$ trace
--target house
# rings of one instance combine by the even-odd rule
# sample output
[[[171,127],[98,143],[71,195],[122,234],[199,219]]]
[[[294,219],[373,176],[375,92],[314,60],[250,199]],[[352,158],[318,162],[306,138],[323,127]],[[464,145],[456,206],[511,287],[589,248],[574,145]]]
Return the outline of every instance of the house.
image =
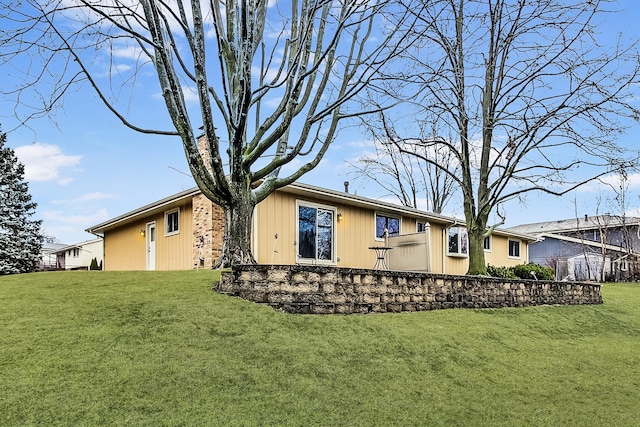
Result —
[[[259,264],[309,264],[359,268],[386,267],[397,270],[427,271],[436,273],[465,274],[468,267],[468,240],[464,222],[457,219],[342,192],[299,183],[295,183],[274,192],[255,208],[253,219],[252,251]],[[91,227],[87,231],[104,238],[104,269],[111,270],[174,270],[212,267],[222,252],[224,236],[224,215],[222,209],[205,198],[196,187],[155,202]],[[506,266],[524,263],[528,255],[528,244],[535,239],[528,235],[497,229],[485,239],[486,262],[493,265]]]
[[[71,245],[65,245],[52,251],[56,258],[56,267],[59,269],[73,270],[84,269],[88,270],[94,257],[100,266],[103,261],[103,242],[101,238],[94,239]]]
[[[542,265],[553,266],[556,270],[557,280],[601,280],[605,279],[622,280],[636,279],[640,271],[638,267],[638,256],[640,252],[640,218],[606,214],[546,222],[525,224],[509,228],[510,231],[532,235],[539,239],[535,242],[529,245],[529,261]]]
[[[59,259],[57,253],[60,249],[67,246],[66,244],[53,242],[48,242],[44,241],[42,245],[40,259],[37,264],[37,270],[50,270],[59,269]]]

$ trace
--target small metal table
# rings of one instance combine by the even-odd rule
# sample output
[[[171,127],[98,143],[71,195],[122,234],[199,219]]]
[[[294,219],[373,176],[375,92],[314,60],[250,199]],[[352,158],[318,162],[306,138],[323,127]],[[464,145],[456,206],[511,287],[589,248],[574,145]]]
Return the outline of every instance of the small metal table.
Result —
[[[389,270],[389,268],[386,259],[386,255],[387,251],[392,249],[392,247],[384,246],[373,246],[368,248],[371,250],[374,250],[376,254],[376,261],[373,269]]]

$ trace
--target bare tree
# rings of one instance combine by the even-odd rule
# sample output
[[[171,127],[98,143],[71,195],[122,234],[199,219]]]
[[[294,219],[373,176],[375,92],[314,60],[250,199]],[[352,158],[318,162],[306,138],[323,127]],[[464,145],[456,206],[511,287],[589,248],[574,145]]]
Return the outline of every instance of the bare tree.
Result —
[[[374,183],[399,201],[402,205],[415,208],[420,208],[420,200],[425,199],[427,203],[427,209],[435,213],[441,213],[454,195],[456,188],[456,183],[451,176],[431,163],[423,161],[414,156],[403,153],[398,147],[401,140],[394,128],[389,126],[385,116],[382,112],[377,115],[378,121],[369,116],[364,123],[365,127],[373,137],[373,145],[375,153],[365,154],[349,164],[354,170],[353,175],[358,179]],[[425,136],[416,138],[416,151],[423,157],[427,157],[439,164],[447,166],[452,171],[456,171],[455,158],[449,150],[438,146],[427,147],[422,141],[433,140],[439,137],[421,131]]]
[[[409,135],[398,145],[400,149],[446,171],[462,191],[463,207],[469,238],[469,274],[487,274],[482,239],[505,219],[489,225],[490,216],[506,201],[523,197],[532,190],[561,195],[620,166],[630,166],[638,155],[616,142],[630,119],[638,119],[640,114],[631,104],[633,83],[637,83],[639,66],[636,40],[623,45],[621,37],[611,45],[602,45],[594,23],[604,14],[605,1],[507,0],[440,0],[421,11],[416,23],[407,32],[410,43],[404,49],[405,68],[395,76],[413,103],[416,122],[432,115],[438,116],[438,135],[453,134],[456,138],[419,141],[422,147],[445,147],[455,158],[459,173],[418,152],[415,139]],[[401,113],[394,116],[395,120],[405,124],[412,119],[406,112],[408,105],[403,105]],[[408,10],[415,10],[422,0],[402,2]]]
[[[5,5],[0,13],[1,65],[10,66],[15,58],[31,56],[22,72],[25,77],[23,84],[12,93],[18,104],[36,94],[43,101],[27,113],[25,119],[50,112],[60,105],[64,95],[81,84],[89,84],[108,108],[127,126],[141,132],[181,137],[192,175],[203,194],[226,210],[227,248],[234,252],[237,263],[254,262],[250,247],[253,208],[276,189],[292,183],[318,164],[334,139],[341,119],[364,113],[349,110],[349,101],[365,87],[374,84],[378,70],[394,51],[394,30],[385,38],[376,30],[393,24],[380,13],[386,6],[386,0],[367,2],[356,0],[294,0],[285,4],[261,0],[161,1],[96,0],[46,1],[26,0]],[[131,120],[127,96],[135,98],[134,84],[147,69],[154,69],[174,130],[150,128]],[[281,168],[295,159],[303,159],[303,165],[286,176],[280,176]],[[207,140],[205,157],[198,150],[198,137],[202,132]],[[197,95],[198,107],[191,110],[185,98],[188,93]],[[125,63],[119,54],[127,51],[131,60]]]

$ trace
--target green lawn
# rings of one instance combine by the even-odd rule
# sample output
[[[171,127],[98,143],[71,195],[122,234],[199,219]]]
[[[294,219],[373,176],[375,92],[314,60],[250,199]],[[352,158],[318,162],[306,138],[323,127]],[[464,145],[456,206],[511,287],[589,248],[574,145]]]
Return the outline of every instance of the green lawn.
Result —
[[[603,286],[604,304],[595,306],[558,306],[517,309],[449,310],[416,313],[339,316],[290,315],[209,291],[217,273],[209,271],[189,272],[79,272],[45,273],[0,277],[0,426],[48,425],[75,426],[109,425],[188,426],[204,425],[245,426],[263,425],[382,426],[395,425],[492,426],[505,425],[640,426],[640,284],[612,284]]]

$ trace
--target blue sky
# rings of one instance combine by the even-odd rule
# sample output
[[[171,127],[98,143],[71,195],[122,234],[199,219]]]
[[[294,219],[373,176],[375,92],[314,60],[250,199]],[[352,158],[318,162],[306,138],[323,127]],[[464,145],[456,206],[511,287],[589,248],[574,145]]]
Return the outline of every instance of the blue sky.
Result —
[[[83,230],[88,227],[143,205],[194,186],[187,167],[180,139],[173,137],[139,134],[127,128],[103,106],[94,92],[86,85],[83,90],[69,94],[64,101],[64,108],[55,111],[53,117],[34,120],[27,126],[18,126],[13,113],[14,104],[3,98],[0,120],[3,131],[8,131],[8,145],[15,149],[26,170],[32,196],[38,204],[37,217],[43,220],[44,230],[66,244],[94,238]],[[616,206],[606,200],[615,196],[605,185],[591,184],[561,198],[531,193],[524,202],[515,201],[506,206],[507,226],[609,212],[616,213]],[[376,187],[361,181],[356,181],[349,175],[351,170],[345,161],[352,161],[371,148],[363,131],[350,127],[342,131],[319,166],[299,181],[337,190],[343,189],[343,181],[351,181],[350,189],[363,196],[385,197]],[[154,76],[142,76],[136,83],[136,93],[144,95],[145,103],[132,103],[131,108],[142,122],[171,130],[171,125]],[[640,16],[640,1],[626,0],[618,3],[629,10],[610,22],[605,19],[604,33],[622,33],[623,37],[640,37],[637,21]],[[628,213],[635,214],[640,204],[640,175],[632,175],[629,182]],[[622,142],[629,146],[640,146],[640,124],[624,134]],[[462,217],[461,204],[453,202],[445,213]],[[2,78],[0,85],[5,91],[11,79]],[[11,70],[0,70],[6,76]]]

